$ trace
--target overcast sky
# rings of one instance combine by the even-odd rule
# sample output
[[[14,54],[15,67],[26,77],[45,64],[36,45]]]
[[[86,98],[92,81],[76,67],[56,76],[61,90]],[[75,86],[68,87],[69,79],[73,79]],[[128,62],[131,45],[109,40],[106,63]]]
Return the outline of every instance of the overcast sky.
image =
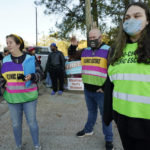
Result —
[[[5,38],[7,34],[8,35],[12,33],[15,34],[20,35],[25,41],[29,42],[30,45],[35,45],[36,37],[35,32],[36,34],[35,17],[35,9],[34,0],[0,0],[0,21],[1,19],[0,26],[0,45],[6,46],[6,42]],[[43,13],[44,9],[44,7],[39,7],[37,8],[38,16],[38,35],[40,38],[43,34],[48,35],[49,33],[49,29],[51,28],[55,28],[55,23],[57,18],[52,16],[47,16]]]

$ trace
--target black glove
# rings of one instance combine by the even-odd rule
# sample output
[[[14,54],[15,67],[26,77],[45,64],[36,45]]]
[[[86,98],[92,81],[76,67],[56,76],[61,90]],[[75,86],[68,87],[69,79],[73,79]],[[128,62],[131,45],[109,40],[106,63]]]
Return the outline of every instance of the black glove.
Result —
[[[21,79],[24,81],[25,81],[25,76],[22,74],[18,74],[17,78],[18,80]]]

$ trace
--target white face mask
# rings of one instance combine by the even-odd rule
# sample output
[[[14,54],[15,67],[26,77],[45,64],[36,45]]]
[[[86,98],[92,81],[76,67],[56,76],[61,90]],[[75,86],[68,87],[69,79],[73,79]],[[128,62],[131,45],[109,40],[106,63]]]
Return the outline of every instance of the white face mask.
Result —
[[[123,29],[129,36],[133,36],[137,34],[136,33],[140,32],[142,29],[142,21],[137,19],[128,19],[130,20],[126,20],[123,24]]]

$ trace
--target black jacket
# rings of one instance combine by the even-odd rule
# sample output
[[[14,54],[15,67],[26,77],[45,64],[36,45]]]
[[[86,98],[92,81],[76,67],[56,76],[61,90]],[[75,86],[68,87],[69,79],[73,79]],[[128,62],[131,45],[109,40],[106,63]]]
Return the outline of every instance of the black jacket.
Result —
[[[65,60],[64,56],[62,52],[58,50],[54,51],[53,51],[49,54],[46,66],[46,68],[45,72],[48,72],[52,69],[58,69],[65,70]]]
[[[105,83],[104,101],[104,106],[103,119],[106,125],[109,125],[110,123],[113,119],[113,115],[112,102],[112,94],[114,85],[111,83],[109,78],[108,75]]]

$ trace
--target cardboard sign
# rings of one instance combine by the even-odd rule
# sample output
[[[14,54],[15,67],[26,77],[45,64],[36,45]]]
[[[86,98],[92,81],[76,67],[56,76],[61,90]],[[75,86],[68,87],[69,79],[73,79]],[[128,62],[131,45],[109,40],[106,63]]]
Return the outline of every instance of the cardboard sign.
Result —
[[[82,78],[68,78],[68,90],[78,90],[83,91],[84,90],[84,86],[82,80]]]

